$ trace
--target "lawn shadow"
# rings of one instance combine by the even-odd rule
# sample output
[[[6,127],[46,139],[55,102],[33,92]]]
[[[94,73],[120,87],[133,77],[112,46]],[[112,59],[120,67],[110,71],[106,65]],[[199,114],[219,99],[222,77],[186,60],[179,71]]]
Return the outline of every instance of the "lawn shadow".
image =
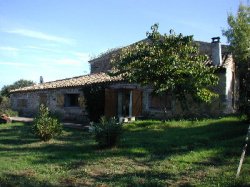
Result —
[[[230,121],[222,121],[203,126],[192,126],[183,128],[178,126],[172,127],[168,125],[162,127],[162,129],[151,129],[149,125],[156,125],[152,123],[148,123],[143,127],[147,126],[148,128],[144,128],[125,132],[125,136],[124,136],[120,145],[120,148],[130,150],[135,148],[139,148],[150,154],[153,160],[164,159],[169,156],[178,154],[179,155],[184,154],[191,151],[203,150],[216,149],[220,150],[220,158],[227,155],[231,155],[240,154],[241,149],[245,134],[246,134],[248,125],[238,121]],[[232,145],[232,141],[233,142],[238,145]],[[141,156],[144,156],[143,152]]]
[[[103,150],[98,148],[91,134],[89,133],[74,129],[65,128],[63,136],[57,138],[53,141],[45,143],[41,143],[37,146],[32,147],[28,146],[18,146],[36,142],[40,142],[31,132],[30,126],[13,126],[12,129],[0,129],[0,136],[2,132],[6,135],[5,139],[0,139],[0,144],[17,145],[17,147],[10,148],[17,152],[35,152],[43,155],[39,160],[39,156],[35,162],[38,163],[58,163],[73,160],[72,169],[78,161],[78,160],[91,161],[99,160],[108,157],[114,157],[125,156],[129,158],[140,158],[148,156],[153,160],[157,160],[164,159],[172,155],[183,154],[200,149],[206,149],[217,148],[221,150],[225,150],[224,154],[226,155],[235,154],[235,149],[229,150],[228,147],[233,147],[230,143],[231,141],[246,134],[247,125],[239,122],[229,121],[221,121],[223,122],[214,123],[205,126],[193,127],[192,126],[184,128],[180,127],[171,127],[167,125],[163,127],[163,130],[157,130],[148,128],[140,130],[131,131],[126,130],[121,139],[120,143],[116,149],[111,149]],[[156,124],[153,121],[152,123],[145,123],[143,127],[149,127]],[[147,162],[151,160],[143,160]],[[15,133],[13,136],[13,129]],[[14,135],[17,138],[13,138]]]
[[[41,163],[39,164],[48,163],[57,163],[85,158],[84,154],[91,152],[96,149],[94,145],[94,141],[88,133],[73,129],[65,128],[62,136],[53,139],[47,142],[44,142],[35,137],[31,130],[31,126],[26,124],[22,125],[16,125],[12,124],[14,125],[8,127],[8,129],[0,129],[0,136],[3,136],[0,139],[0,145],[4,145],[1,148],[2,153],[7,151],[10,156],[17,156],[21,153],[27,155],[33,153],[36,155],[36,159],[32,161],[34,164]]]
[[[30,123],[27,123],[23,125],[17,124],[19,125],[11,124],[4,124],[0,130],[0,144],[12,146],[15,146],[29,144],[40,141],[32,134],[31,126]]]
[[[56,187],[56,186],[47,181],[43,180],[45,181],[38,180],[34,177],[32,173],[28,172],[24,172],[20,173],[16,173],[18,174],[10,173],[4,173],[2,177],[0,179],[0,186],[3,187],[13,187],[17,186],[22,187],[46,187],[44,186],[52,187]]]
[[[168,173],[162,172],[143,171],[140,171],[136,172],[129,172],[122,174],[114,174],[110,175],[106,174],[92,175],[91,177],[98,185],[98,183],[103,184],[101,183],[109,184],[113,186],[115,186],[119,184],[123,184],[125,186],[151,186],[161,187],[166,186],[166,181],[172,181],[176,178],[174,176]]]

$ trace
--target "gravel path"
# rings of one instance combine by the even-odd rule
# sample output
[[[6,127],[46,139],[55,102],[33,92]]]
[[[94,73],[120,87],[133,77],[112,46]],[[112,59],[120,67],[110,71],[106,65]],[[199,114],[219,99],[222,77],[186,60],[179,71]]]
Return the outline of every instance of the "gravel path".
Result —
[[[25,123],[29,122],[33,122],[34,119],[33,118],[21,117],[10,117],[11,121],[14,122],[27,122]],[[70,123],[64,122],[62,123],[64,127],[74,128],[79,129],[87,129],[85,128],[89,126],[84,127],[82,124]]]
[[[13,121],[20,122],[33,122],[33,118],[19,117],[11,117],[9,118]]]

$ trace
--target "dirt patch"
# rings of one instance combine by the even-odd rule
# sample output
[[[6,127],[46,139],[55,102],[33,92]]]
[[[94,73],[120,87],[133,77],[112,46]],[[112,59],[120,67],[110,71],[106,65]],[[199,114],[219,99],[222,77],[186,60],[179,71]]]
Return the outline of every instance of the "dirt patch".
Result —
[[[22,170],[17,173],[16,174],[16,175],[21,176],[32,177],[36,175],[36,172],[35,171],[30,169],[25,169],[27,170]]]
[[[75,177],[66,177],[68,178],[64,178],[60,180],[60,184],[61,186],[70,187],[74,187],[85,186],[83,187],[93,186],[93,183],[91,181],[77,178]]]

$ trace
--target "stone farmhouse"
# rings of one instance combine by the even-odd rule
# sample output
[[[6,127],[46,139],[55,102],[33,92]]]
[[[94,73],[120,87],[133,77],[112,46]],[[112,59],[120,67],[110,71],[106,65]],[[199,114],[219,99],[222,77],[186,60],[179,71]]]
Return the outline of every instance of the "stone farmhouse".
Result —
[[[191,97],[189,103],[189,111],[182,111],[179,101],[172,101],[170,94],[166,94],[159,96],[152,95],[152,88],[148,87],[142,87],[138,84],[134,83],[132,84],[127,82],[120,77],[110,77],[107,73],[111,68],[110,61],[113,54],[120,50],[107,53],[99,57],[89,61],[91,69],[91,73],[87,75],[37,84],[32,86],[26,87],[11,91],[11,101],[12,109],[18,111],[20,115],[27,116],[34,116],[38,111],[39,105],[42,103],[49,107],[52,112],[61,115],[63,120],[77,121],[83,123],[90,120],[97,120],[100,116],[104,115],[108,117],[117,116],[121,121],[132,120],[136,118],[148,117],[153,118],[163,118],[182,117],[186,115],[205,116],[213,116],[233,113],[235,111],[236,93],[235,65],[231,54],[227,50],[227,46],[221,44],[218,37],[213,39],[211,43],[197,41],[201,53],[210,56],[210,61],[204,63],[218,67],[219,85],[213,89],[219,94],[219,98],[215,99],[211,104],[197,103],[193,102]],[[88,91],[97,89],[98,93]],[[91,108],[91,110],[86,109]]]

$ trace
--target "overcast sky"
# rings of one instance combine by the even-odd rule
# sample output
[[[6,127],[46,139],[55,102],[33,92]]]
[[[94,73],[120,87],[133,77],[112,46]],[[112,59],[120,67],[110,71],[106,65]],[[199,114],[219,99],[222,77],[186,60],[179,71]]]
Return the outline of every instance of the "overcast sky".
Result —
[[[89,67],[88,60],[101,53],[113,48],[125,46],[145,38],[145,33],[150,30],[150,26],[155,23],[159,23],[161,33],[168,33],[171,28],[177,33],[182,33],[185,35],[194,35],[194,39],[197,40],[210,42],[212,37],[219,36],[222,38],[222,42],[226,44],[226,39],[222,36],[221,31],[223,28],[227,28],[227,17],[229,12],[236,13],[240,2],[246,3],[248,1],[232,0],[0,0],[0,88],[5,85],[11,84],[20,79],[31,80],[35,82],[39,82],[39,77],[43,76],[45,82],[60,79],[83,75],[89,73]]]

